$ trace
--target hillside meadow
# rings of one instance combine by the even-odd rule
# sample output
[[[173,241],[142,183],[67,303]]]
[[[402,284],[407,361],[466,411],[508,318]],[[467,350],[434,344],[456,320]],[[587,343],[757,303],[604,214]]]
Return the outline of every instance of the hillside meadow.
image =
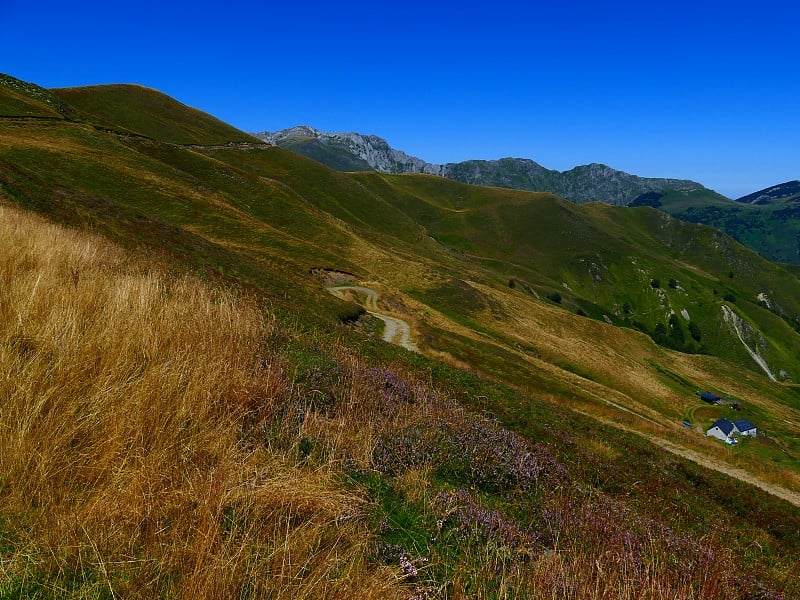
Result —
[[[0,598],[154,597],[387,598],[431,597],[728,598],[743,569],[751,573],[750,587],[767,582],[794,590],[792,560],[800,541],[787,530],[800,523],[796,513],[772,499],[765,504],[782,515],[779,534],[753,522],[744,525],[697,500],[675,505],[698,512],[707,529],[658,512],[592,485],[589,464],[611,470],[632,440],[595,438],[591,445],[578,444],[554,425],[564,417],[541,406],[530,439],[456,403],[465,390],[507,401],[516,394],[463,374],[430,371],[378,345],[362,357],[350,351],[347,334],[300,333],[276,321],[253,293],[202,281],[123,250],[91,234],[65,229],[4,204],[0,209],[2,299],[0,444],[0,547],[2,551]],[[633,443],[636,450],[671,471],[669,478],[701,478],[724,497],[726,483]],[[742,500],[741,517],[766,506]],[[608,474],[622,488],[631,483],[625,473]],[[758,541],[761,552],[742,551]],[[728,530],[737,530],[733,551]]]
[[[649,208],[617,209],[596,204],[576,206],[554,196],[463,185],[434,177],[336,173],[315,162],[263,144],[158,92],[133,85],[50,90],[4,76],[0,80],[0,361],[0,598],[715,598],[792,598],[800,595],[800,459],[798,403],[800,284],[790,269],[763,260],[714,229],[681,223]],[[419,354],[380,342],[382,324],[356,303],[331,297],[319,273],[332,273],[380,292],[379,310],[409,321]],[[712,390],[739,404],[765,435],[732,448],[705,438],[703,426],[734,409],[699,404],[697,390]],[[743,344],[750,343],[781,378],[772,382],[752,359]],[[723,316],[736,315],[739,334]]]

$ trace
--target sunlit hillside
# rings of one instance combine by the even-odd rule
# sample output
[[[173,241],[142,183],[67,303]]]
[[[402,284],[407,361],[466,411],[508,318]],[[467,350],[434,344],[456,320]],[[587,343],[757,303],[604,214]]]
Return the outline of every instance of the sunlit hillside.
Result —
[[[192,110],[152,91],[137,114],[121,89],[82,88],[77,108],[68,96],[12,80],[0,102],[0,358],[5,375],[0,391],[0,597],[361,598],[727,598],[796,597],[800,592],[800,398],[798,394],[800,285],[791,271],[762,259],[715,230],[675,221],[653,210],[573,205],[550,195],[468,186],[433,177],[338,173],[276,147],[210,139],[227,131],[215,120],[192,119]],[[757,422],[761,435],[731,447],[703,435],[712,420],[736,414]],[[388,317],[408,324],[418,353],[383,342]],[[701,389],[721,394],[729,403],[709,406],[696,396]],[[197,143],[175,142],[189,123],[199,124]],[[104,98],[102,121],[93,112],[93,92]]]

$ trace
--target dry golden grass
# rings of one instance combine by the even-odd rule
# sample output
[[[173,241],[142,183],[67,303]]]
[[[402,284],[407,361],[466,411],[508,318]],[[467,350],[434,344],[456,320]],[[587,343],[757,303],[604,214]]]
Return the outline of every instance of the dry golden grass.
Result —
[[[5,594],[41,591],[70,598],[83,596],[221,598],[231,597],[316,598],[391,597],[397,593],[396,577],[368,565],[369,539],[363,517],[364,499],[338,484],[333,469],[307,466],[267,443],[253,443],[247,432],[265,421],[275,406],[289,399],[293,385],[265,343],[276,326],[255,303],[185,276],[172,276],[152,265],[134,260],[112,245],[82,233],[66,230],[11,208],[0,205],[0,449],[0,534],[12,543],[0,566]]]
[[[519,354],[536,368],[546,372],[574,389],[572,408],[608,423],[615,422],[625,429],[636,431],[653,439],[662,438],[665,433],[696,453],[708,455],[707,467],[717,468],[720,461],[744,469],[765,483],[787,488],[793,495],[799,490],[797,473],[793,468],[765,461],[757,455],[732,456],[729,449],[701,435],[688,435],[680,426],[686,407],[697,404],[697,398],[688,390],[678,391],[664,384],[653,364],[662,364],[685,379],[715,389],[725,390],[731,387],[730,366],[715,357],[683,354],[658,347],[646,335],[569,314],[562,310],[508,291],[470,283],[504,309],[496,314],[486,314],[482,322],[509,337],[535,346],[542,359],[530,358],[509,345],[506,349]],[[783,420],[787,430],[796,434],[797,410],[779,402],[764,393],[762,375],[742,369],[737,375],[735,388],[729,393]],[[593,380],[572,373],[561,368],[560,364],[579,365]],[[566,398],[558,397],[555,401],[564,406]]]
[[[733,560],[724,552],[699,568],[683,569],[679,552],[661,550],[664,534],[641,547],[643,562],[626,549],[623,529],[614,525],[635,514],[614,509],[598,527],[597,498],[590,497],[585,510],[564,521],[548,548],[534,546],[524,560],[514,560],[508,548],[491,540],[431,544],[430,559],[417,582],[402,576],[400,567],[377,565],[366,491],[343,484],[343,463],[363,474],[380,474],[373,453],[385,441],[412,427],[447,427],[458,433],[479,418],[442,396],[401,363],[377,367],[335,342],[310,358],[310,365],[293,362],[271,342],[288,336],[253,299],[169,272],[89,235],[59,228],[15,209],[0,206],[0,504],[0,596],[175,598],[382,598],[435,597],[628,598],[719,598],[728,587]],[[435,522],[435,479],[428,466],[414,467],[383,479],[408,505]],[[600,402],[591,414],[640,430],[651,426],[634,415]],[[563,512],[584,487],[559,487],[542,491],[547,504]],[[589,450],[613,463],[619,451],[599,439]],[[587,393],[602,393],[602,384],[586,381]],[[331,407],[313,405],[328,396]]]

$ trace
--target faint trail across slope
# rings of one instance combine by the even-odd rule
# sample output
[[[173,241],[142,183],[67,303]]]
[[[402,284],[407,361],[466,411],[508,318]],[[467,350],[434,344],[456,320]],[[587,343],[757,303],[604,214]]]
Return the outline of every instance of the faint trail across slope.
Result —
[[[383,335],[383,340],[387,342],[399,345],[411,351],[419,352],[418,348],[411,338],[410,326],[405,320],[377,312],[379,295],[377,291],[363,286],[337,286],[326,288],[330,293],[342,299],[346,299],[344,291],[351,291],[364,294],[365,298],[364,304],[366,309],[369,314],[383,321],[385,325]]]
[[[784,500],[800,508],[800,493],[763,480],[745,470],[734,466],[703,453],[680,445],[663,438],[655,437],[649,437],[650,441],[661,449],[696,463],[703,467],[722,473],[743,482],[747,483]],[[634,428],[601,416],[582,411],[575,410],[579,413],[615,428],[624,430],[641,436],[642,434]]]

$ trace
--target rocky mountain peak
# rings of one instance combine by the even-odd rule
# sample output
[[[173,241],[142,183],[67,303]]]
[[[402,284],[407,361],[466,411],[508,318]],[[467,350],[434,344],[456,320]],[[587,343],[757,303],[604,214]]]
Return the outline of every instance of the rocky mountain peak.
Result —
[[[362,170],[367,167],[382,173],[421,173],[438,175],[464,183],[533,191],[550,192],[579,203],[598,200],[615,205],[626,205],[644,193],[674,190],[687,191],[705,189],[701,184],[689,180],[643,178],[616,170],[604,164],[595,163],[579,166],[564,172],[548,169],[528,158],[503,158],[495,160],[470,160],[457,163],[433,164],[391,147],[386,140],[375,135],[366,135],[352,132],[344,133],[325,133],[308,126],[300,126],[275,132],[262,132],[253,135],[266,141],[286,147],[336,168],[344,164],[354,166],[343,170]],[[320,153],[320,145],[325,147],[326,153]]]

